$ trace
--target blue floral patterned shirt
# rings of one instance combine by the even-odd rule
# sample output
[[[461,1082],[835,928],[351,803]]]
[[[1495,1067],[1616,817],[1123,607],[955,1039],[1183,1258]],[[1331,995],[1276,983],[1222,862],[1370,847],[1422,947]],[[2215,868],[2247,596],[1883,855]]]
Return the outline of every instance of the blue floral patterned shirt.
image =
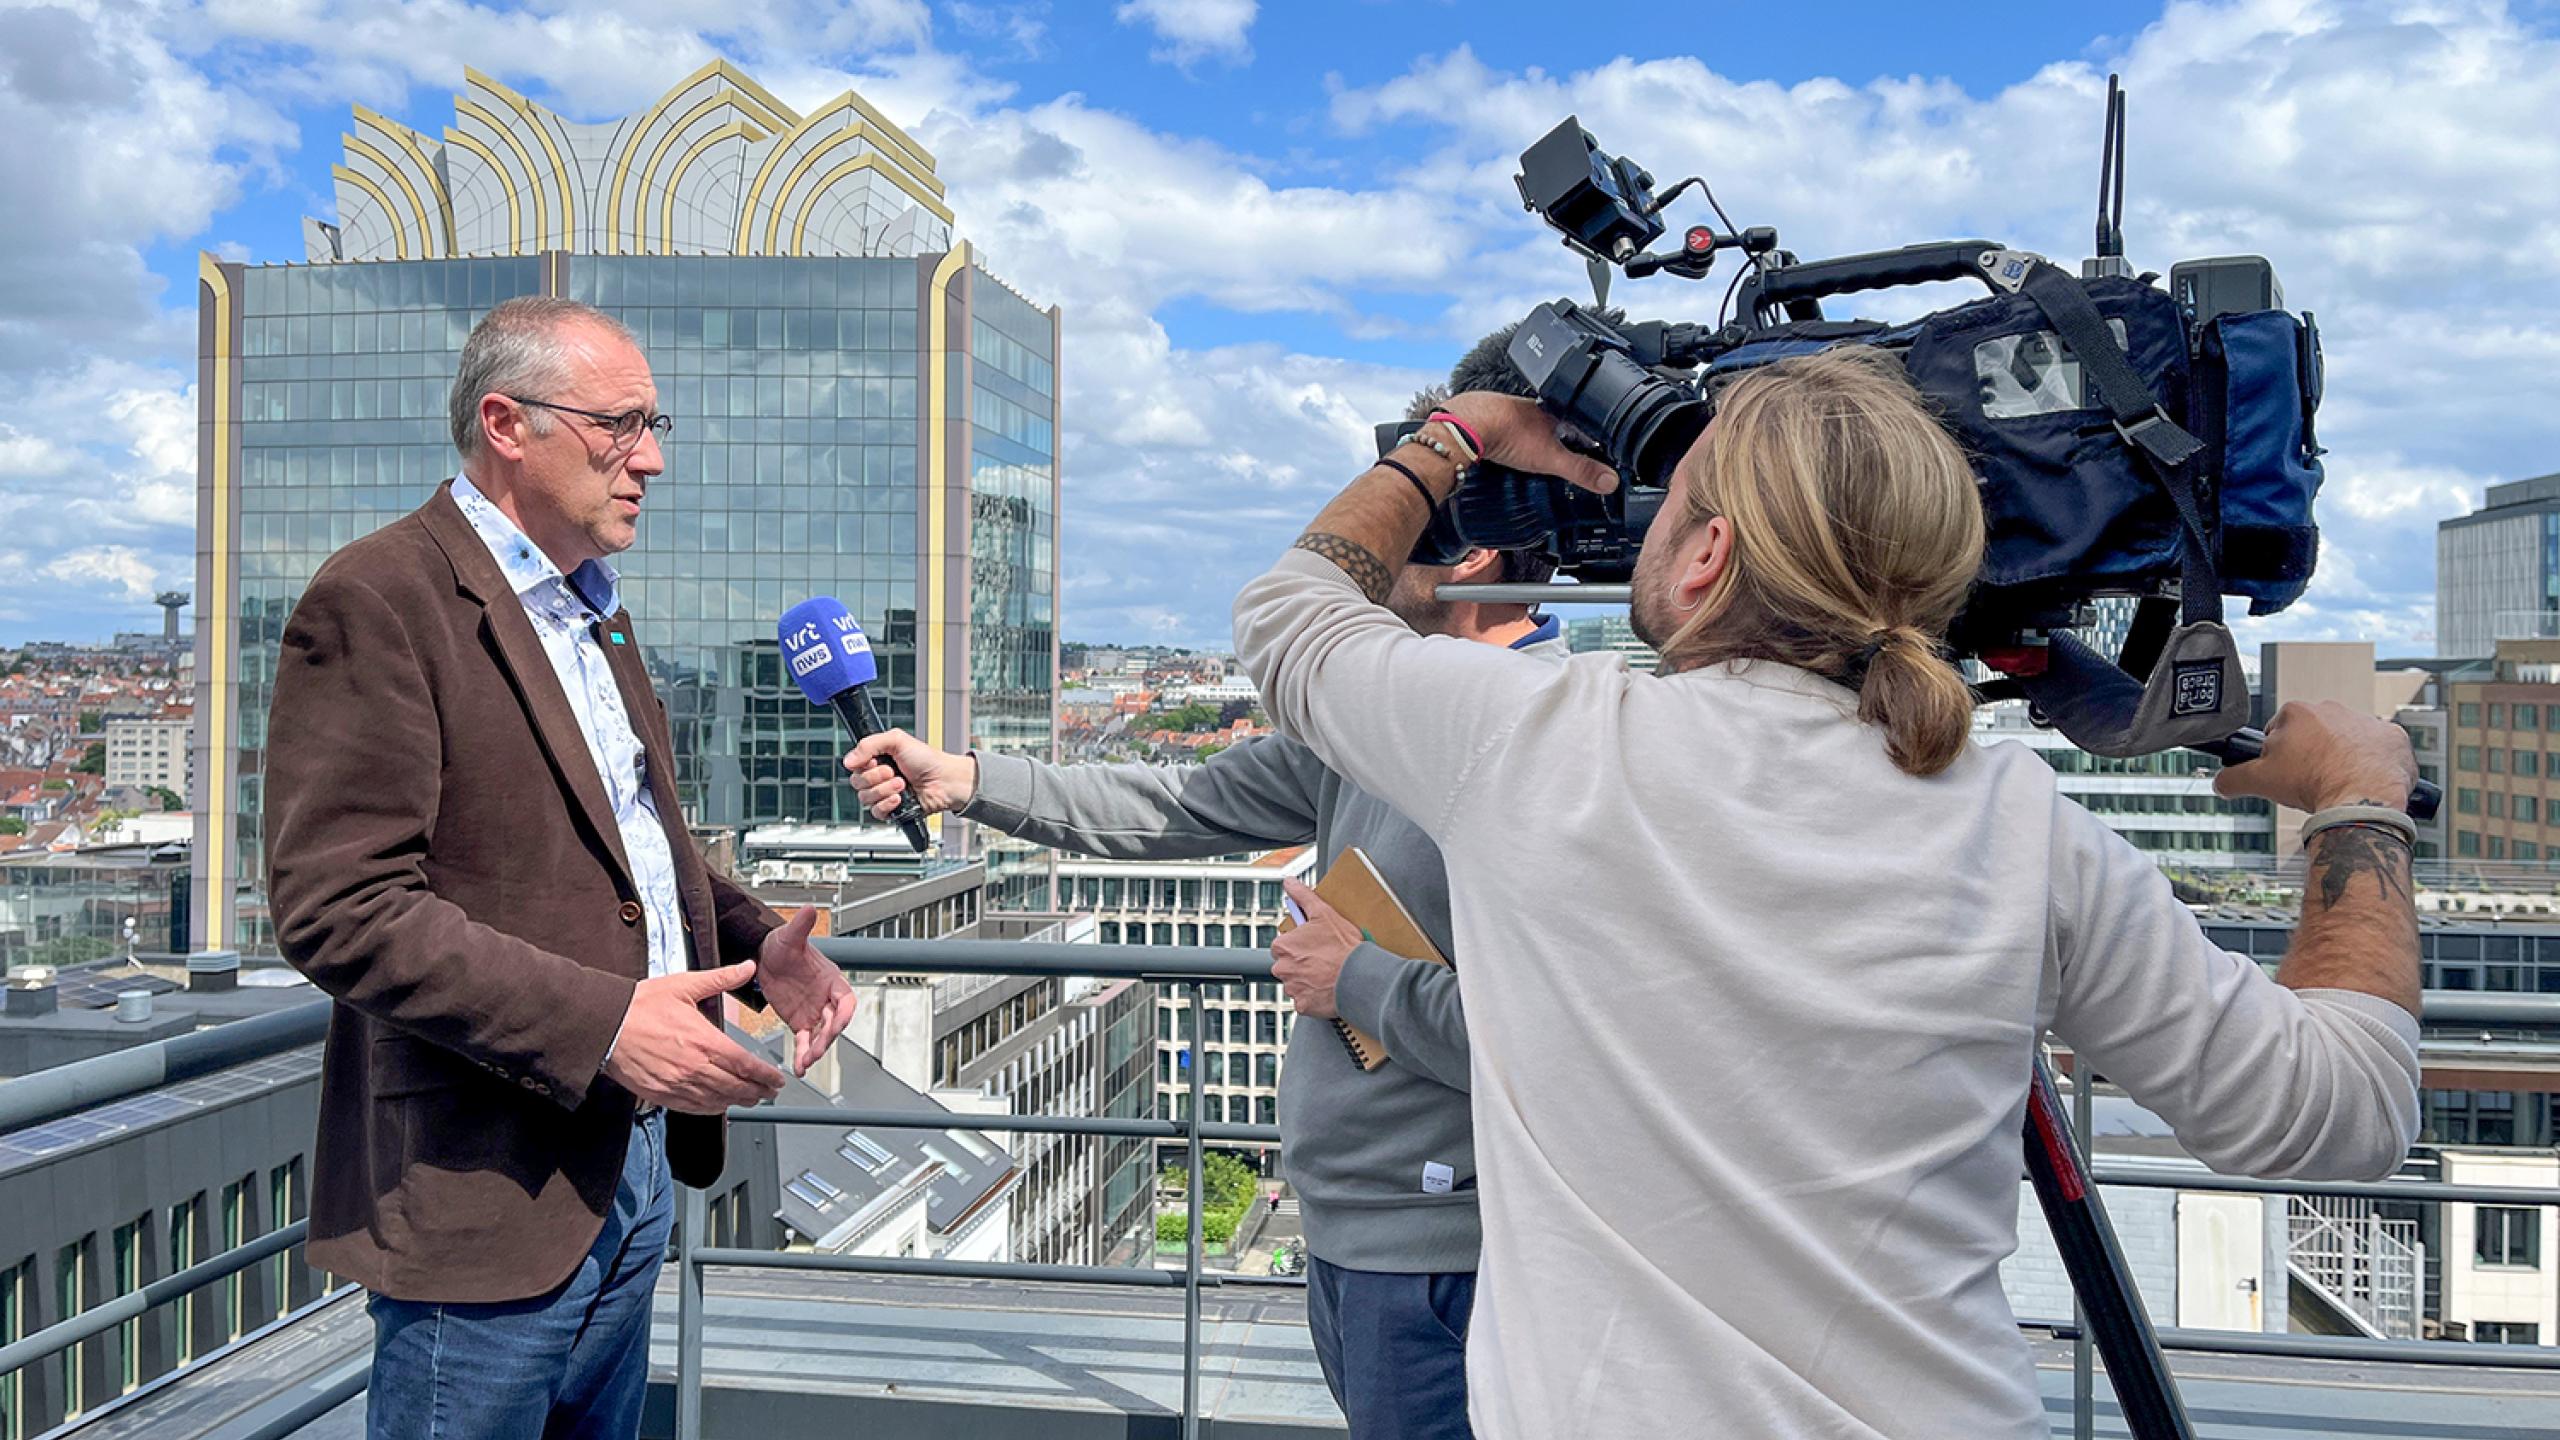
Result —
[[[676,877],[669,843],[647,784],[646,758],[608,664],[599,623],[618,612],[618,574],[601,559],[588,560],[567,576],[465,476],[452,481],[453,497],[516,593],[575,714],[608,797],[645,914],[651,977],[685,970]],[[610,643],[624,643],[627,637],[614,635]]]

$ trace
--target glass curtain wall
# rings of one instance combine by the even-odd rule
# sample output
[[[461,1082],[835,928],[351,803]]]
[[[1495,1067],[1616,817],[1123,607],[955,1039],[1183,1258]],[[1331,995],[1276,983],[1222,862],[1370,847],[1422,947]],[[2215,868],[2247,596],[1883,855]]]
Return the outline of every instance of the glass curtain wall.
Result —
[[[817,594],[841,599],[870,637],[881,674],[870,693],[890,725],[915,724],[918,389],[917,264],[907,260],[579,256],[570,259],[568,292],[630,325],[652,360],[662,408],[674,421],[665,474],[653,487],[638,546],[617,559],[648,667],[668,706],[685,809],[697,825],[866,821],[839,768],[842,743],[832,713],[811,706],[781,668],[773,627],[784,609]]]
[[[969,652],[970,744],[986,750],[1046,760],[1052,754],[1055,686],[1055,438],[1053,420],[1056,379],[1051,317],[980,271],[972,280]],[[993,902],[1002,909],[1048,908],[1052,865],[1045,852],[982,829]]]
[[[263,779],[266,724],[280,639],[287,617],[321,563],[333,552],[417,507],[455,467],[446,409],[450,380],[472,322],[502,299],[539,290],[540,262],[533,257],[251,268],[241,271],[237,682],[236,859],[241,947],[273,950],[263,893]]]

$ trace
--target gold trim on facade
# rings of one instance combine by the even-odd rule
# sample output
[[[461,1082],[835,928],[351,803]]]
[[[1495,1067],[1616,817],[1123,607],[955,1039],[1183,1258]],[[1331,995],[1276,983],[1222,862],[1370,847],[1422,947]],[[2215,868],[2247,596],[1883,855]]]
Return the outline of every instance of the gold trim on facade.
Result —
[[[528,236],[525,232],[518,189],[515,185],[501,183],[500,188],[504,195],[508,216],[507,234],[511,244],[511,253],[531,253]],[[503,179],[506,173],[505,168],[496,152],[488,148],[484,142],[456,127],[447,127],[443,133],[448,146],[457,145],[472,152],[484,162],[490,172]],[[448,221],[452,217],[448,208]]]
[[[228,875],[231,832],[237,808],[233,793],[231,708],[236,702],[233,672],[232,567],[236,565],[230,522],[233,485],[234,418],[231,393],[233,304],[230,283],[215,255],[200,252],[199,279],[210,293],[213,327],[207,412],[210,417],[209,449],[210,545],[208,604],[198,611],[197,625],[205,633],[206,751],[202,793],[207,812],[206,843],[199,861],[207,883],[203,932],[208,949],[228,948],[236,932],[235,897]]]
[[[946,623],[946,563],[951,421],[949,309],[951,284],[971,260],[968,242],[955,240],[934,270],[927,294],[927,464],[922,507],[926,520],[925,581],[919,607],[918,643],[926,662],[919,698],[920,716],[928,743],[949,748],[954,739],[944,733],[945,638],[940,629]]]
[[[333,179],[354,188],[366,196],[375,204],[391,232],[396,258],[403,260],[414,258],[409,252],[408,229],[386,193],[371,179],[342,164],[333,164],[330,168]],[[346,223],[345,206],[341,203],[341,221]]]
[[[705,64],[631,118],[594,126],[570,122],[477,69],[469,67],[442,142],[361,106],[343,143],[340,215],[378,205],[386,234],[362,218],[329,231],[309,226],[314,262],[567,252],[621,255],[675,254],[679,206],[701,218],[688,224],[684,252],[743,255],[916,256],[949,249],[954,218],[931,154],[860,95],[848,90],[803,116],[724,59]],[[508,206],[502,231],[489,192],[495,188]]]

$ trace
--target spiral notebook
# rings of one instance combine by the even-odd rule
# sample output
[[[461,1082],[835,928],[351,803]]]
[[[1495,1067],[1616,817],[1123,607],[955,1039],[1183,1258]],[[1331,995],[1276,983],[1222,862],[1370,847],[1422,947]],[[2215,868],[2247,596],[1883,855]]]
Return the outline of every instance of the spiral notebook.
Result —
[[[1366,939],[1393,954],[1412,960],[1447,966],[1450,962],[1435,948],[1359,848],[1348,847],[1336,858],[1314,889],[1319,896],[1362,929]],[[1379,1040],[1338,1017],[1332,1022],[1355,1063],[1364,1071],[1373,1071],[1391,1058]],[[1292,917],[1284,921],[1282,930],[1295,929],[1294,904]]]

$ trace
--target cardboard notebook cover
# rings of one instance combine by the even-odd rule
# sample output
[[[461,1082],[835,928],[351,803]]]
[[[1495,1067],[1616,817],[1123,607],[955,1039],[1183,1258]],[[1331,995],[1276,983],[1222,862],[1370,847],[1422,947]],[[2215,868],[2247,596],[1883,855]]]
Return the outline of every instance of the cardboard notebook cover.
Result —
[[[1322,881],[1314,887],[1317,894],[1361,929],[1366,939],[1391,953],[1408,959],[1447,966],[1450,962],[1434,947],[1359,847],[1346,848],[1328,868]],[[1364,1071],[1375,1070],[1390,1058],[1382,1042],[1338,1017],[1332,1022],[1354,1061]],[[1295,923],[1284,918],[1283,931],[1296,928]]]

